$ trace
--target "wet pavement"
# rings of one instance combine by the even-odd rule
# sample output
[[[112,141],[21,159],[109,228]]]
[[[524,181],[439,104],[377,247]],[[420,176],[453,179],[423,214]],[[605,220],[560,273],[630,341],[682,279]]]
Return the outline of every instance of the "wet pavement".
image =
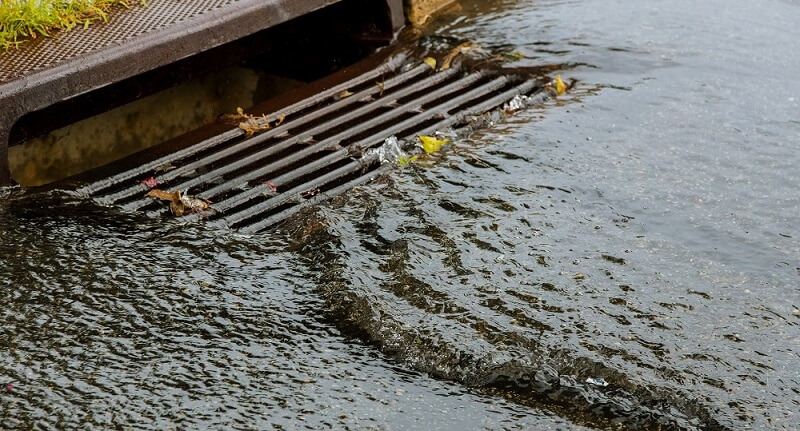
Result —
[[[578,428],[679,429],[797,429],[800,424],[800,201],[798,167],[800,163],[800,89],[797,20],[800,4],[790,1],[671,1],[648,4],[631,1],[476,1],[463,1],[462,10],[431,23],[424,42],[473,40],[488,50],[521,53],[520,66],[554,65],[565,78],[578,80],[572,91],[555,102],[521,111],[494,126],[461,139],[429,161],[412,165],[291,221],[277,231],[252,236],[124,214],[54,193],[43,196],[8,188],[0,194],[0,428],[239,429],[289,428],[414,429],[574,429]]]

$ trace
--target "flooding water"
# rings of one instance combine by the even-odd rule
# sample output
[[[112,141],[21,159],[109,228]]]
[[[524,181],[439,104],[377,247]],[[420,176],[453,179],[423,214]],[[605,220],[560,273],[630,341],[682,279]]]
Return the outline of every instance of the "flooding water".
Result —
[[[240,429],[295,428],[408,429],[574,429],[585,428],[670,429],[797,429],[800,425],[800,134],[799,2],[790,0],[734,0],[638,2],[630,0],[542,1],[464,1],[462,11],[431,24],[428,41],[472,39],[489,49],[521,52],[520,65],[556,64],[564,77],[579,80],[571,94],[552,104],[528,109],[492,128],[460,140],[434,162],[396,172],[268,233],[252,236],[141,218],[52,195],[36,196],[12,189],[1,192],[0,212],[0,428]]]

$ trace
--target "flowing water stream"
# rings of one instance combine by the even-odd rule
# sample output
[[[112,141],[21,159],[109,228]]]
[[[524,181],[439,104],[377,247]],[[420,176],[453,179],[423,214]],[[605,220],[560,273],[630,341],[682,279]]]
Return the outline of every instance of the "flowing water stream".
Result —
[[[792,0],[732,0],[639,2],[631,0],[540,1],[464,0],[460,9],[431,23],[422,39],[431,42],[473,40],[488,50],[520,52],[519,66],[551,65],[576,86],[550,105],[532,107],[457,142],[432,160],[412,165],[326,204],[270,232],[253,236],[126,214],[54,193],[43,195],[12,189],[0,190],[0,429],[503,429],[797,429],[800,425],[800,134],[800,2]]]

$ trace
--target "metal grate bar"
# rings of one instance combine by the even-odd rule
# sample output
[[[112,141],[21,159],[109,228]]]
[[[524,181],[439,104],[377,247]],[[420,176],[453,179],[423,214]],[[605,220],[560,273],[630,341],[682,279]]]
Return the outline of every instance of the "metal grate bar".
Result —
[[[316,170],[349,157],[354,153],[367,148],[382,141],[389,136],[400,132],[455,108],[464,103],[494,91],[500,88],[507,83],[508,78],[500,77],[469,92],[455,98],[443,105],[437,106],[435,110],[424,112],[376,133],[351,145],[276,178],[271,181],[274,186],[279,187],[311,173]],[[215,208],[221,211],[225,211],[240,205],[257,196],[271,192],[268,185],[262,184],[256,186],[249,190],[215,204]],[[278,170],[300,160],[292,155],[291,160],[283,159],[248,175],[254,179],[263,176],[252,174]],[[207,198],[214,198],[213,189],[212,189],[201,195]]]
[[[458,124],[464,121],[468,116],[481,114],[499,106],[517,95],[522,95],[532,90],[536,87],[536,83],[532,81],[524,81],[524,82],[498,95],[479,104],[454,114],[435,124],[417,133],[422,135],[429,134]],[[553,97],[549,91],[545,91],[538,94],[535,103],[543,103]]]
[[[244,135],[244,131],[237,128],[184,149],[141,165],[135,168],[89,184],[76,190],[76,192],[87,196],[109,188],[123,182],[146,174],[157,168],[185,158]],[[407,54],[401,53],[391,58],[381,66],[321,92],[313,98],[304,99],[274,114],[268,115],[268,120],[275,121],[284,115],[288,116],[309,108],[350,88],[355,87],[389,72],[393,72],[402,65],[406,58]],[[104,204],[112,204],[121,198],[115,194],[105,199],[101,198],[97,200]],[[136,189],[133,193],[147,190],[147,186],[137,183],[132,189]],[[422,72],[416,70],[426,71],[421,67],[411,70],[412,77]]]
[[[377,169],[355,179],[322,193],[318,194],[311,198],[297,205],[279,213],[270,216],[258,222],[242,227],[241,230],[247,233],[254,233],[268,228],[288,218],[304,209],[318,204],[358,186],[365,184],[386,173],[392,168],[388,165],[382,165]]]
[[[161,166],[167,165],[172,162],[192,155],[210,148],[224,143],[242,136],[244,132],[237,128],[213,137],[187,148],[160,158],[127,171],[120,173],[108,178],[88,184],[75,190],[76,193],[86,196],[91,195],[117,185],[122,182],[140,176]],[[97,198],[96,201],[103,204],[111,204],[115,200]]]
[[[212,199],[220,194],[231,190],[249,181],[256,179],[276,170],[290,165],[303,159],[312,154],[334,147],[338,147],[341,141],[373,128],[404,114],[422,107],[426,104],[459,90],[467,88],[482,78],[483,73],[475,73],[424,95],[404,105],[359,124],[275,162],[249,172],[210,189],[200,194],[202,198]],[[174,187],[176,189],[184,190],[209,181],[220,176],[240,169],[273,154],[270,150],[276,147],[286,148],[295,143],[293,138],[245,158],[218,168],[191,180]],[[491,82],[498,88],[508,81],[508,77],[500,77]],[[151,202],[147,199],[134,202],[139,208]],[[414,86],[414,92],[426,89]],[[427,115],[433,116],[437,111],[433,111]]]
[[[290,201],[301,196],[302,194],[315,188],[321,187],[329,183],[357,172],[366,170],[376,159],[373,157],[369,159],[359,159],[328,173],[313,179],[313,180],[281,193],[267,200],[244,210],[237,212],[218,221],[228,226],[231,226],[242,221],[262,213],[269,212]]]

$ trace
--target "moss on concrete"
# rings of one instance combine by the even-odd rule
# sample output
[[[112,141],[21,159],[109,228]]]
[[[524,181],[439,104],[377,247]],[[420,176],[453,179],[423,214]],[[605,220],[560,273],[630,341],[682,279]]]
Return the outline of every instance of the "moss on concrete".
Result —
[[[116,5],[127,7],[132,3],[145,4],[144,0],[0,0],[0,52],[16,47],[28,40],[38,37],[46,37],[55,31],[72,29],[76,27],[86,27],[97,21],[107,21],[110,8]]]

